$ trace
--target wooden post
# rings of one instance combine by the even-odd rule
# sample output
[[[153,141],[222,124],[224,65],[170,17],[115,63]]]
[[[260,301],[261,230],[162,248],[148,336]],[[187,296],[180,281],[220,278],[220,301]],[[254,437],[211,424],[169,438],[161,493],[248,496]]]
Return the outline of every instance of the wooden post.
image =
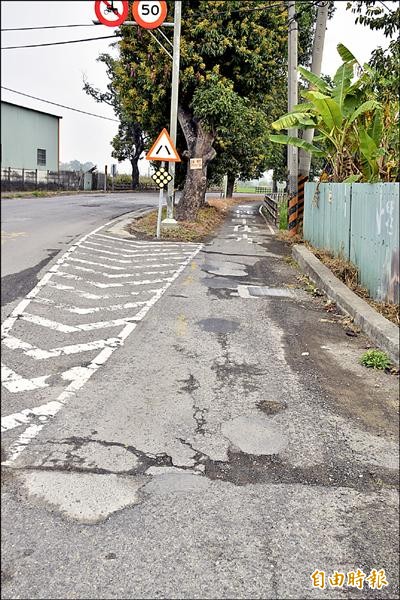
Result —
[[[35,189],[39,188],[38,187],[38,169],[36,169],[35,172]]]
[[[25,173],[25,169],[23,167],[22,172],[22,190],[25,190],[25,182],[24,177]]]
[[[10,192],[11,190],[11,167],[9,167],[8,170],[8,186]]]

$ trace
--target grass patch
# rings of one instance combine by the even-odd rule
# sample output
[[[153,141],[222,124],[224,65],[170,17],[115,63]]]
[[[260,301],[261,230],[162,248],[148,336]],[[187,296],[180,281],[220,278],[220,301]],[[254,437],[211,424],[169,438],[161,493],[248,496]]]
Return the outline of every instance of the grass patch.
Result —
[[[361,364],[366,367],[381,370],[385,370],[390,368],[391,364],[390,360],[388,356],[385,352],[375,349],[368,350],[361,356],[360,361]]]
[[[254,198],[248,198],[244,197],[239,199],[232,198],[224,199],[209,199],[204,207],[200,209],[195,222],[184,221],[180,221],[178,226],[173,228],[162,228],[160,239],[174,241],[201,242],[208,238],[222,223],[227,213],[231,207],[248,202],[254,202]],[[154,239],[156,235],[157,219],[158,210],[154,210],[146,215],[133,221],[127,228],[129,232],[138,237],[149,239]],[[166,218],[166,207],[162,212],[162,219]]]
[[[279,225],[279,230],[287,230],[288,228],[288,204],[286,200],[284,202],[280,202],[278,203]]]
[[[221,224],[224,219],[224,213],[211,205],[200,209],[195,222],[181,221],[177,227],[171,228],[162,228],[160,239],[174,241],[200,242],[205,240]],[[158,211],[153,211],[143,217],[135,220],[129,225],[128,231],[135,235],[150,239],[154,239],[156,235],[157,219],[157,215]],[[166,209],[163,209],[162,215],[162,219],[166,218]]]

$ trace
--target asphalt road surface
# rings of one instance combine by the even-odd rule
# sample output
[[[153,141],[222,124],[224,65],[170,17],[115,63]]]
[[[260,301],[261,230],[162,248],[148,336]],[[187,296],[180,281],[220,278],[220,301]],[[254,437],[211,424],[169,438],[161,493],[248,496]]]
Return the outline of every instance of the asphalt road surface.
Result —
[[[137,209],[154,206],[158,203],[158,195],[154,193],[119,193],[109,194],[100,193],[40,198],[14,198],[1,200],[1,249],[2,305],[7,304],[19,297],[23,297],[35,284],[37,275],[53,257],[63,250],[73,241],[85,233],[123,214]]]
[[[365,369],[358,361],[369,341],[361,335],[348,336],[340,316],[324,298],[313,297],[290,259],[290,249],[277,240],[273,229],[259,216],[257,205],[242,204],[231,213],[216,237],[204,245],[143,241],[124,237],[108,227],[90,233],[93,223],[45,272],[38,285],[2,322],[2,466],[2,598],[137,599],[171,598],[198,599],[398,598],[398,379],[388,374]]]

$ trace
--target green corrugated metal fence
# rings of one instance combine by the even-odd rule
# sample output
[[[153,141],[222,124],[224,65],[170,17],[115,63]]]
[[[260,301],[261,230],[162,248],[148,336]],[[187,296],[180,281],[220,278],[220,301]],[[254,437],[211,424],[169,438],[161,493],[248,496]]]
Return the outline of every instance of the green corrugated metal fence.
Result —
[[[328,183],[323,184],[307,183],[305,193],[304,238],[317,248],[331,251],[335,255],[351,260],[358,268],[360,284],[368,290],[373,299],[399,303],[399,183],[360,184]]]

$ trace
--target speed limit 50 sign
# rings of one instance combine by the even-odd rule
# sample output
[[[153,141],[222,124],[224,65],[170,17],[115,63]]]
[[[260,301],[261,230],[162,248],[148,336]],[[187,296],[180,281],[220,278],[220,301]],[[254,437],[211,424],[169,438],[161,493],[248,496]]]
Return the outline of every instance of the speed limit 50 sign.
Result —
[[[163,0],[134,0],[132,10],[134,20],[142,27],[146,29],[154,29],[160,26],[164,21],[167,15],[167,3]]]

